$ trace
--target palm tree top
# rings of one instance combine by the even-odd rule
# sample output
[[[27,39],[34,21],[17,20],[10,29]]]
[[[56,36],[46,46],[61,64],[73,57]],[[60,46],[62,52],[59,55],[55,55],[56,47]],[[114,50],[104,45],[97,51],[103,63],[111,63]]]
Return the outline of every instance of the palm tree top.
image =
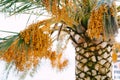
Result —
[[[54,38],[50,38],[53,36],[52,35],[57,29],[58,33],[57,38],[55,36],[55,39],[59,40],[62,36],[63,39],[67,37],[63,37],[62,34],[69,35],[70,35],[66,40],[72,39],[75,43],[77,43],[71,36],[71,32],[74,32],[78,34],[83,34],[84,32],[87,37],[85,40],[89,39],[90,40],[103,38],[105,40],[114,38],[114,34],[116,34],[118,29],[117,27],[116,16],[117,12],[116,11],[116,7],[113,3],[113,0],[64,0],[1,0],[0,3],[0,11],[3,12],[8,13],[11,15],[22,13],[30,13],[36,15],[42,16],[41,12],[42,13],[48,13],[48,15],[50,15],[49,19],[44,20],[42,21],[38,21],[28,26],[26,29],[15,35],[7,38],[3,38],[1,43],[0,41],[0,50],[2,58],[8,62],[15,61],[15,64],[20,71],[21,69],[21,71],[25,69],[23,65],[27,66],[28,70],[31,66],[36,66],[41,58],[47,58],[51,60],[51,64],[60,68],[61,69],[65,66],[66,66],[68,61],[66,60],[62,62],[60,62],[62,55],[62,51],[58,53],[60,53],[61,54],[56,54],[56,52],[51,50],[52,44],[54,42]],[[29,62],[32,61],[32,63],[28,64],[27,63]],[[58,61],[58,64],[54,64],[57,63],[54,61]],[[38,55],[37,53],[42,53]],[[28,55],[29,57],[31,59],[28,59]],[[10,55],[7,53],[11,53]],[[19,56],[19,57],[16,56],[20,55]],[[67,42],[65,45],[66,46]]]

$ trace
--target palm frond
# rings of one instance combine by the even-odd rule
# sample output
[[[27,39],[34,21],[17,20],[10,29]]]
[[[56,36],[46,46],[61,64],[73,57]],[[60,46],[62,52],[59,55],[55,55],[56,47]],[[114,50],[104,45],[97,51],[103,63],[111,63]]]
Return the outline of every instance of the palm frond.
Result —
[[[104,28],[105,32],[104,30],[105,35],[107,38],[112,36],[113,37],[117,32],[118,34],[118,27],[117,22],[115,17],[117,16],[115,16],[116,12],[113,5],[111,6],[114,8],[110,8],[110,6],[108,7],[107,12],[105,12],[103,16],[104,16],[103,19]],[[110,10],[113,9],[114,9],[114,13]]]
[[[8,40],[5,38],[0,38],[0,40]]]
[[[0,30],[0,31],[0,32],[11,33],[16,34],[20,34],[17,32],[10,31]]]
[[[0,10],[1,12],[10,13],[10,15],[16,14],[17,13],[21,13],[29,11],[36,9],[40,10],[41,6],[42,8],[41,0],[36,1],[26,0],[1,0],[0,3]]]
[[[10,64],[6,63],[5,68],[4,72],[5,71],[3,75],[4,77],[3,78],[4,80],[8,80],[9,76],[9,74],[10,74],[13,67],[13,62],[9,63]]]
[[[0,51],[1,51],[0,55],[2,55],[5,51],[9,50],[8,49],[11,45],[16,39],[17,37],[18,39],[18,35],[13,35],[15,36],[11,36],[6,39],[5,37],[6,40],[1,42],[0,43]],[[4,39],[4,38],[3,37],[3,39]]]

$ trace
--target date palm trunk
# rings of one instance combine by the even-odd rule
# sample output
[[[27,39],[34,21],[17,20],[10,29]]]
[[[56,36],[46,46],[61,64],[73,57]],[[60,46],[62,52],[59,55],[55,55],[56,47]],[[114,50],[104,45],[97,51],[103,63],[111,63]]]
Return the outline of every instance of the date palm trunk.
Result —
[[[76,34],[73,34],[73,36],[71,36],[74,42],[75,42],[74,44],[76,53],[75,60],[75,70],[76,80],[112,80],[112,61],[111,57],[112,47],[112,41],[110,40],[106,41],[100,40],[102,41],[89,40],[89,38],[86,39],[85,36],[86,38],[85,34],[83,37],[85,41],[79,43],[79,42],[81,39],[80,35],[81,36],[82,35],[77,34],[77,38],[78,36],[79,38],[78,37],[76,42],[76,38],[75,40],[76,36]]]
[[[112,45],[107,42],[102,41],[102,42],[97,43],[99,44],[92,43],[94,42],[89,43],[89,42],[82,43],[76,46],[76,59],[75,57],[76,63],[76,70],[75,68],[76,74],[76,80],[112,80],[112,75],[111,70],[112,72],[111,68],[112,70],[111,63],[112,65],[111,60],[111,54],[112,48],[111,50]]]

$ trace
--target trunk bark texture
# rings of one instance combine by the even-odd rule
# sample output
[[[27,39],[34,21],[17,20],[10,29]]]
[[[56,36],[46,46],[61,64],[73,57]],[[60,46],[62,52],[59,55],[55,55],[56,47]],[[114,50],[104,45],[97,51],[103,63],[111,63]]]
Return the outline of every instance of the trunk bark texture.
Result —
[[[77,44],[75,51],[76,49],[76,56],[75,58],[76,62],[75,66],[76,66],[75,72],[76,76],[76,80],[112,80],[112,69],[111,54],[112,48],[111,50],[112,44],[108,43],[111,41],[105,42],[106,41],[102,41],[98,43],[95,43],[94,41],[92,42],[85,42]]]

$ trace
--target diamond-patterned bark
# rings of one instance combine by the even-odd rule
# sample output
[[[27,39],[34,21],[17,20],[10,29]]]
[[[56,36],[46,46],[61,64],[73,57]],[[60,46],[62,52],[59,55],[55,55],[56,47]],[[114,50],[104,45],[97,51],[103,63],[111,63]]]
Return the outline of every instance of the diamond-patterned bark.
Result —
[[[112,45],[105,42],[101,42],[97,44],[93,43],[82,43],[78,45],[77,44],[76,51],[76,80],[112,80],[111,67],[111,54],[112,48],[111,50]]]

